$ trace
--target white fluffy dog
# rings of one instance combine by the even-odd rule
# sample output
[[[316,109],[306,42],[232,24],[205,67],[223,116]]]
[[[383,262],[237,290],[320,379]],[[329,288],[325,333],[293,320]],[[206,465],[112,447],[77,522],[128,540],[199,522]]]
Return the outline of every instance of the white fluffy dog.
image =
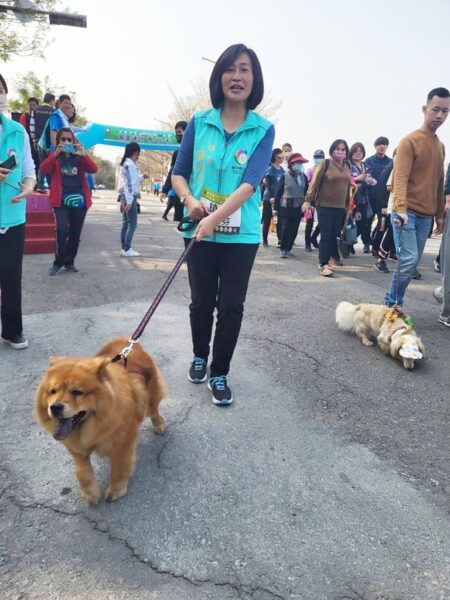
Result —
[[[400,311],[396,309],[373,304],[362,304],[354,305],[345,301],[339,303],[336,309],[336,323],[340,330],[354,333],[366,346],[374,346],[369,336],[376,336],[378,345],[383,352],[402,362],[405,369],[412,370],[415,365],[415,361],[423,358],[425,350],[421,340],[417,335],[409,318]]]

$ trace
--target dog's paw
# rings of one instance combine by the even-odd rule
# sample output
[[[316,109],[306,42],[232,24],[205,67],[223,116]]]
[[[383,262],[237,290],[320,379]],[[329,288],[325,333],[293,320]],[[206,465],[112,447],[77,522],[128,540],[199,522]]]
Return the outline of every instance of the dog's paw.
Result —
[[[156,419],[152,420],[152,429],[155,434],[162,434],[165,432],[166,426],[165,419],[161,415]]]
[[[368,340],[361,340],[364,345],[368,347],[373,347],[374,345],[374,344],[371,340],[367,339]]]
[[[116,489],[111,489],[109,486],[106,492],[105,500],[109,502],[113,502],[126,495],[127,491],[127,487],[126,486],[123,488],[118,490]]]
[[[90,486],[90,488],[86,490],[82,490],[82,494],[84,498],[88,504],[94,506],[99,504],[101,500],[102,496],[100,488],[97,483]]]

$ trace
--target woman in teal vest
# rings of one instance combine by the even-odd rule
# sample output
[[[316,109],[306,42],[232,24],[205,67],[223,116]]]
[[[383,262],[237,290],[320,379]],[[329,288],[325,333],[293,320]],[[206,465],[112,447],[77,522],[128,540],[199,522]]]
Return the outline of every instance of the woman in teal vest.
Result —
[[[234,400],[226,379],[240,330],[249,278],[260,240],[260,183],[270,160],[275,133],[273,124],[252,111],[263,99],[264,87],[261,67],[255,52],[242,44],[235,44],[224,51],[215,64],[209,81],[210,94],[213,108],[195,114],[186,130],[172,175],[172,185],[185,207],[185,214],[200,222],[195,231],[185,232],[185,244],[194,234],[197,241],[187,258],[191,294],[190,316],[194,355],[187,378],[194,383],[201,383],[207,380],[207,368],[215,307],[217,307],[217,318],[208,386],[213,393],[213,403],[227,406]]]
[[[23,336],[21,298],[22,264],[25,236],[26,196],[32,193],[35,183],[35,167],[32,158],[29,138],[23,126],[5,116],[8,89],[5,81],[0,74],[0,279],[1,301],[1,340],[16,350],[28,347],[28,340]],[[1,167],[5,162],[10,168]]]

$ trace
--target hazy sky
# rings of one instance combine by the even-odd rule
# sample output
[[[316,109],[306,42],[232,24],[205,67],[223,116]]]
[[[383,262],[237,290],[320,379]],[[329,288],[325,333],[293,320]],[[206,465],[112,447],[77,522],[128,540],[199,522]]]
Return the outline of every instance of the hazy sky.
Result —
[[[54,40],[46,51],[45,59],[18,58],[0,66],[9,84],[30,69],[61,84],[60,92],[76,89],[78,100],[85,108],[89,120],[105,124],[158,129],[157,119],[164,119],[171,110],[172,102],[168,84],[180,95],[192,92],[191,82],[209,78],[212,65],[202,60],[202,56],[215,60],[229,44],[242,42],[255,50],[262,64],[266,89],[274,100],[283,102],[276,116],[276,145],[290,140],[296,150],[311,158],[314,148],[327,149],[334,138],[343,137],[350,143],[362,141],[370,155],[375,137],[385,134],[391,141],[390,153],[401,137],[422,124],[421,107],[429,90],[438,86],[450,87],[450,0],[328,0],[277,2],[267,0],[227,1],[173,0],[74,0],[66,4],[72,11],[87,15],[88,29],[55,26],[50,29]],[[447,147],[450,142],[450,120],[438,132]],[[97,152],[110,158],[118,154],[117,150],[98,146]]]

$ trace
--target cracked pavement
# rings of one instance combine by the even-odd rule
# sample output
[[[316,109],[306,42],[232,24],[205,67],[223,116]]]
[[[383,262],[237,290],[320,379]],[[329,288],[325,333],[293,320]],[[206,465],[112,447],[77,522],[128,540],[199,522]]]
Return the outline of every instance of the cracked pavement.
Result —
[[[113,192],[99,194],[84,227],[77,265],[81,272],[47,277],[50,255],[26,255],[24,267],[24,323],[31,347],[18,353],[0,346],[1,433],[0,504],[0,598],[20,600],[275,600],[447,600],[450,596],[450,528],[449,405],[448,332],[437,323],[438,308],[430,294],[439,279],[431,267],[438,240],[430,240],[424,260],[424,280],[412,284],[407,300],[429,355],[415,373],[405,372],[398,363],[336,330],[333,311],[338,300],[381,302],[387,277],[373,271],[369,257],[358,253],[332,282],[318,277],[314,254],[305,254],[298,241],[297,258],[280,262],[274,246],[259,250],[249,289],[242,331],[229,379],[237,401],[226,410],[213,405],[205,385],[190,385],[185,374],[191,356],[186,269],[182,268],[143,335],[143,346],[154,355],[169,385],[169,397],[160,405],[169,425],[164,436],[153,435],[148,421],[141,429],[136,470],[126,498],[91,509],[82,502],[68,452],[34,423],[32,411],[35,389],[51,354],[94,354],[108,338],[133,332],[183,248],[172,223],[161,222],[162,205],[152,197],[143,199],[135,245],[143,257],[126,261],[118,255],[120,220]],[[107,463],[94,458],[95,470],[104,489],[107,479]]]

